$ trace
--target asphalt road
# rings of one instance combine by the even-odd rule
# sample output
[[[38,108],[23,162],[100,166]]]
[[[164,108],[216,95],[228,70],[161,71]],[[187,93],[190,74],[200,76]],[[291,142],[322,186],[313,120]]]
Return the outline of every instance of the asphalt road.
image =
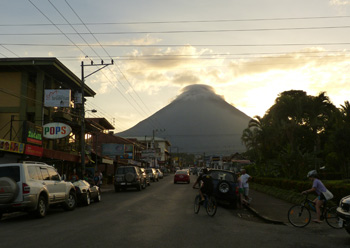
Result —
[[[25,214],[13,215],[0,221],[0,247],[102,247],[167,247],[171,248],[186,247],[252,247],[350,247],[350,236],[344,230],[304,228],[300,229],[285,225],[273,225],[262,222],[245,210],[234,210],[220,207],[214,217],[209,217],[202,208],[198,215],[193,213],[193,200],[197,191],[191,188],[192,184],[173,184],[173,179],[171,175],[159,181],[151,184],[147,189],[140,192],[132,190],[117,193],[111,192],[103,193],[101,203],[93,203],[87,207],[80,207],[69,213],[59,208],[51,210],[44,219],[37,219]]]

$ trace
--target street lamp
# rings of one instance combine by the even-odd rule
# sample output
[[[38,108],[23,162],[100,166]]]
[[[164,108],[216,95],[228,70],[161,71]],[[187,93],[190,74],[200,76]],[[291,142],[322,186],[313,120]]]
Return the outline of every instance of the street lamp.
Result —
[[[86,110],[82,109],[82,113],[81,130],[81,163],[82,165],[81,178],[83,178],[85,169],[85,112],[91,111],[89,112],[95,113],[98,111],[94,109],[90,110]],[[84,106],[84,103],[83,104]]]

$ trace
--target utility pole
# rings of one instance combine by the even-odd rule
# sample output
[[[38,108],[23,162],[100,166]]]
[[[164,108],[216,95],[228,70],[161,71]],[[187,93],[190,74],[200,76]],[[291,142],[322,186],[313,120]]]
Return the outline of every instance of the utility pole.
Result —
[[[110,65],[114,64],[114,60],[111,60],[111,63],[104,64],[103,60],[101,60],[101,64],[94,64],[92,60],[91,63],[92,64],[88,64],[84,65],[84,61],[81,62],[81,93],[82,97],[81,118],[81,168],[81,177],[82,179],[84,174],[85,168],[85,110],[84,101],[85,93],[84,95],[85,89],[85,79],[90,76],[99,71]],[[86,67],[87,66],[100,66],[102,67],[94,71],[86,76],[84,76],[84,67]]]

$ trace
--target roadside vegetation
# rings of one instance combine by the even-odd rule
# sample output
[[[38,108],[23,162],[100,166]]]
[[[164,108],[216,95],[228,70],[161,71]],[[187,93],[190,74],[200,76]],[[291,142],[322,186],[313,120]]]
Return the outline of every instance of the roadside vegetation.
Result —
[[[350,105],[347,101],[338,109],[323,92],[316,96],[307,95],[305,91],[295,90],[282,92],[276,99],[275,103],[262,117],[256,116],[250,121],[248,126],[243,132],[241,138],[247,149],[245,156],[254,162],[246,168],[250,175],[255,176],[254,184],[259,185],[258,189],[264,189],[268,191],[275,189],[275,193],[291,199],[284,199],[291,202],[296,201],[300,202],[297,195],[302,191],[311,187],[311,182],[305,179],[308,171],[315,169],[320,173],[320,178],[335,196],[334,201],[338,202],[341,197],[350,194]],[[289,193],[283,192],[286,189]]]

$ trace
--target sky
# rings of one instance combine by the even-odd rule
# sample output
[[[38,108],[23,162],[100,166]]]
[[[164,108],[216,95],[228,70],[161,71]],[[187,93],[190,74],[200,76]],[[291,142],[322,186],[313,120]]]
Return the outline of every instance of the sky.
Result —
[[[96,92],[96,97],[87,99],[86,110],[97,109],[97,113],[87,112],[87,117],[104,117],[115,126],[116,133],[130,128],[166,106],[179,96],[185,87],[194,84],[203,84],[211,87],[230,104],[251,117],[264,115],[281,92],[291,90],[304,90],[310,95],[318,95],[321,91],[325,93],[338,108],[350,99],[350,60],[350,0],[240,0],[176,0],[130,0],[126,1],[108,0],[0,0],[0,58],[21,57],[56,57],[80,78],[81,74],[81,62],[99,64],[103,61],[109,64],[113,58],[114,64],[109,66],[86,78],[85,83]],[[88,75],[101,67],[84,66],[84,74]]]

